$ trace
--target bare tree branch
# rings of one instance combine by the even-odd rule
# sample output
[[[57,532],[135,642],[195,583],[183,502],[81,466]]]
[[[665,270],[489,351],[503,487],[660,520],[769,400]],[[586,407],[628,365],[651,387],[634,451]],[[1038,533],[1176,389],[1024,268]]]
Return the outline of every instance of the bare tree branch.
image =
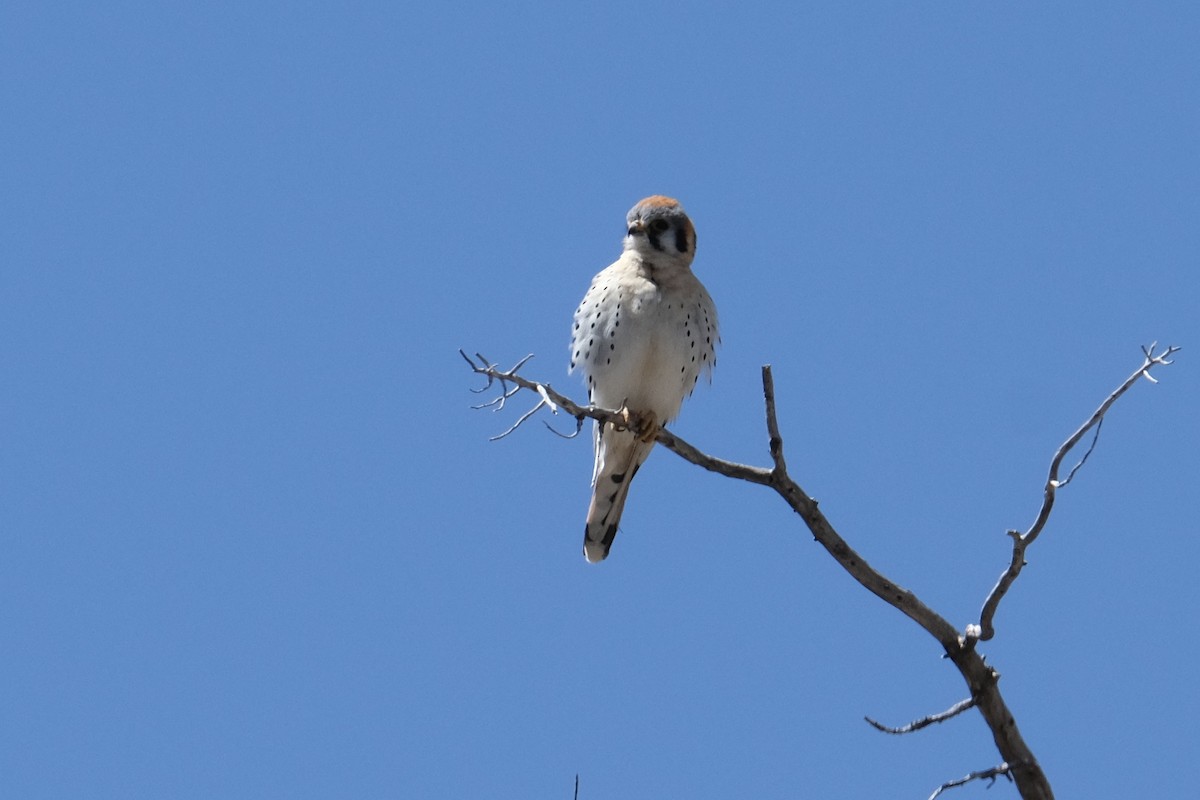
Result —
[[[1014,542],[1011,562],[983,603],[979,624],[967,626],[966,636],[968,640],[990,640],[995,634],[993,621],[1000,602],[1020,573],[1025,564],[1025,551],[1040,535],[1048,519],[1054,504],[1057,490],[1067,483],[1091,453],[1091,447],[1064,481],[1059,481],[1059,469],[1068,452],[1095,426],[1097,438],[1099,429],[1105,415],[1114,403],[1141,377],[1156,383],[1150,372],[1154,366],[1172,364],[1170,357],[1181,348],[1169,345],[1163,352],[1156,354],[1157,342],[1143,348],[1144,362],[1115,390],[1110,394],[1088,420],[1061,445],[1052,458],[1044,490],[1043,502],[1035,521],[1025,533],[1008,531]]]
[[[1025,742],[998,688],[999,675],[976,650],[976,643],[994,636],[991,621],[999,602],[1024,564],[1024,551],[1043,529],[1053,504],[1055,490],[1065,484],[1057,479],[1063,458],[1093,427],[1097,428],[1109,408],[1140,376],[1155,381],[1149,374],[1151,367],[1173,363],[1167,359],[1180,348],[1170,347],[1156,356],[1155,345],[1143,349],[1146,361],[1118,389],[1111,394],[1089,420],[1060,447],[1052,460],[1041,513],[1025,535],[1013,530],[1014,560],[986,601],[980,625],[970,625],[963,637],[947,620],[924,604],[912,591],[903,588],[870,566],[835,530],[813,500],[788,474],[777,417],[773,380],[769,364],[762,368],[768,447],[773,464],[770,470],[711,457],[662,427],[657,432],[655,440],[689,462],[726,476],[772,488],[803,520],[813,536],[858,583],[917,623],[940,643],[970,689],[970,697],[945,712],[912,723],[907,729],[889,729],[867,718],[869,722],[884,731],[902,733],[948,719],[973,706],[980,710],[1003,761],[1001,765],[942,785],[930,798],[935,798],[943,791],[980,778],[993,780],[1001,774],[1015,782],[1023,800],[1053,800],[1053,791],[1031,750]],[[561,408],[581,423],[585,417],[622,426],[629,424],[628,412],[579,405],[554,391],[549,385],[527,380],[515,373],[528,357],[512,369],[504,372],[477,353],[478,363],[460,351],[474,372],[488,378],[487,388],[498,382],[507,396],[509,384],[535,392],[541,398],[538,406],[520,419],[506,435],[543,405]],[[1071,474],[1087,459],[1086,453]]]
[[[1002,763],[996,767],[971,773],[963,778],[946,782],[937,788],[927,800],[934,800],[947,789],[958,787],[975,780],[982,779],[989,780],[988,789],[994,783],[997,777],[1004,776],[1011,782],[1013,779],[1010,767],[1007,763]]]
[[[555,391],[550,385],[529,380],[517,374],[515,369],[504,371],[477,354],[478,363],[460,349],[460,353],[474,372],[488,378],[488,383],[481,389],[472,391],[483,391],[498,382],[503,386],[510,383],[538,394],[580,421],[589,418],[602,422],[610,422],[622,427],[627,423],[627,418],[618,410],[609,410],[590,405],[582,406]],[[664,428],[660,428],[655,440],[689,462],[706,469],[729,477],[769,486],[773,471],[724,460],[707,455]]]
[[[927,716],[903,726],[896,728],[886,726],[868,716],[863,718],[879,731],[890,734],[900,735],[914,732],[934,724],[943,722],[954,717],[975,706],[975,698],[966,698],[945,711]]]

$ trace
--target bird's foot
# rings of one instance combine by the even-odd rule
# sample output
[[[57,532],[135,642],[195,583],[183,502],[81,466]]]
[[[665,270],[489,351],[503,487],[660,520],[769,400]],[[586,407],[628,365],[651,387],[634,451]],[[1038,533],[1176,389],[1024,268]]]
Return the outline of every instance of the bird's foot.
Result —
[[[658,424],[656,415],[651,411],[640,412],[631,410],[626,406],[622,406],[619,413],[623,422],[619,427],[632,432],[644,443],[654,442],[660,427]]]

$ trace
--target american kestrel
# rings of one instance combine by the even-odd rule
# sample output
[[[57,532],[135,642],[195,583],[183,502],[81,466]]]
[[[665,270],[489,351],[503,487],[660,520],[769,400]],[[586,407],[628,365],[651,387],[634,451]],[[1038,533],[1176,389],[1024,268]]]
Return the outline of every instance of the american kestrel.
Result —
[[[653,448],[656,429],[674,418],[702,374],[709,375],[715,364],[715,347],[719,341],[716,310],[708,293],[690,269],[696,245],[695,229],[678,201],[657,194],[641,201],[629,211],[623,253],[617,261],[596,275],[574,315],[570,370],[581,369],[586,378],[589,401],[600,408],[628,410],[631,425],[596,424],[594,435],[595,460],[592,496],[585,525],[584,552],[587,561],[597,563],[607,557],[616,533],[632,479]]]

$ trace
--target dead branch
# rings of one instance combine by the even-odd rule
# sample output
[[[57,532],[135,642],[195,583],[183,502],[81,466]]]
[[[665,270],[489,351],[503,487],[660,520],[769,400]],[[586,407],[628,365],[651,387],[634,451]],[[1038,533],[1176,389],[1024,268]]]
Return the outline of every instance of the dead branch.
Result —
[[[945,711],[927,716],[897,728],[886,726],[868,716],[864,717],[865,721],[880,731],[888,734],[901,735],[914,732],[934,724],[943,722],[954,717],[975,706],[975,698],[966,698]]]
[[[1011,782],[1013,778],[1010,766],[1005,762],[996,767],[971,773],[964,777],[944,783],[931,794],[928,800],[935,800],[946,789],[958,787],[975,780],[984,779],[989,780],[988,789],[994,783],[997,777],[1004,776]]]
[[[626,417],[618,410],[603,409],[593,405],[581,406],[555,391],[550,385],[528,380],[515,372],[519,365],[508,371],[502,370],[477,353],[475,361],[460,349],[460,353],[475,373],[487,378],[487,384],[481,389],[471,391],[484,391],[498,382],[504,390],[510,384],[535,393],[580,421],[587,418],[622,426],[626,424]],[[725,460],[709,456],[664,428],[660,428],[655,440],[689,462],[706,469],[732,478],[765,485],[770,485],[772,471]],[[514,430],[515,426],[501,435],[506,435]]]
[[[1013,539],[1013,549],[1010,563],[984,602],[978,624],[967,626],[966,638],[969,642],[975,639],[987,641],[995,635],[993,620],[1001,601],[1024,567],[1026,550],[1037,538],[1045,527],[1054,504],[1057,490],[1067,484],[1091,453],[1105,415],[1115,402],[1142,376],[1154,384],[1158,382],[1149,374],[1152,368],[1159,365],[1166,366],[1172,364],[1170,357],[1181,348],[1169,345],[1163,352],[1156,354],[1157,342],[1143,347],[1144,361],[1119,387],[1110,394],[1093,414],[1056,451],[1051,461],[1044,489],[1043,501],[1036,519],[1026,532],[1009,531],[1008,535]],[[1065,480],[1059,481],[1059,472],[1064,458],[1093,427],[1097,430],[1091,446]]]
[[[993,780],[1001,774],[1015,782],[1024,800],[1053,800],[1053,791],[1031,750],[1025,742],[998,688],[999,675],[976,651],[976,642],[992,637],[991,619],[997,604],[1023,566],[1024,549],[1041,533],[1053,503],[1055,490],[1063,485],[1058,479],[1061,462],[1078,441],[1100,422],[1113,403],[1141,376],[1154,381],[1148,372],[1153,366],[1171,364],[1168,358],[1180,348],[1170,347],[1155,356],[1155,345],[1143,349],[1146,361],[1100,407],[1095,414],[1060,447],[1051,464],[1042,510],[1027,533],[1010,532],[1014,539],[1014,560],[986,602],[980,625],[970,625],[963,637],[947,620],[924,604],[912,591],[903,588],[869,565],[835,530],[810,496],[788,475],[782,437],[777,420],[773,380],[769,364],[762,368],[762,376],[769,452],[774,466],[770,470],[711,457],[662,427],[655,440],[689,462],[728,477],[770,487],[801,517],[815,539],[858,583],[914,621],[939,642],[966,682],[971,696],[949,710],[905,726],[911,730],[948,719],[971,707],[977,708],[988,726],[1003,761],[1002,765],[942,785],[930,798],[936,798],[942,791],[980,778]],[[535,392],[541,399],[534,412],[545,404],[554,411],[561,408],[581,422],[586,417],[620,426],[628,423],[628,415],[616,410],[579,405],[554,391],[549,385],[527,380],[515,373],[526,360],[505,372],[477,353],[478,363],[460,351],[474,372],[488,378],[486,389],[498,381],[506,394],[510,384]],[[905,729],[889,729],[869,719],[876,727],[889,732],[904,733]],[[528,413],[505,436],[533,413]]]

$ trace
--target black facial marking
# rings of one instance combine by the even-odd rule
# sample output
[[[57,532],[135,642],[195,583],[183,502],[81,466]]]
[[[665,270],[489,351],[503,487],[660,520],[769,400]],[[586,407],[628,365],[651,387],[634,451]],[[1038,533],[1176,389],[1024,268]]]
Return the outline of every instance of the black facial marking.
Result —
[[[676,250],[680,253],[684,253],[688,252],[688,244],[686,232],[683,226],[676,227],[675,236],[675,244]]]
[[[615,483],[622,483],[625,478],[625,473],[613,473],[611,476],[611,480]]]
[[[655,250],[662,251],[664,250],[660,240],[659,232],[649,227],[646,231],[648,241]]]

